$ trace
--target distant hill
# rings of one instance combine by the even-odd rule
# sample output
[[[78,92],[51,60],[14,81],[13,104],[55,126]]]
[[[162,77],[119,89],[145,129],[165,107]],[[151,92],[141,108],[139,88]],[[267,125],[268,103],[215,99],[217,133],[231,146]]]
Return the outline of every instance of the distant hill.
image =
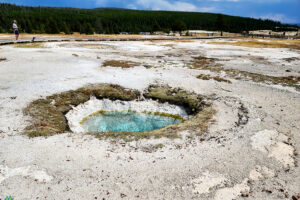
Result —
[[[103,8],[95,8],[91,10],[129,10],[131,9],[121,8],[110,7],[107,7]]]
[[[221,15],[209,13],[189,12],[153,11],[145,11],[111,8],[83,9],[71,8],[34,7],[11,5],[13,4],[0,3],[0,32],[12,32],[12,22],[15,18],[18,21],[21,32],[34,33],[56,33],[63,32],[67,33],[74,32],[78,32],[90,34],[94,32],[112,34],[110,33],[129,32],[133,33],[161,31],[168,32],[171,30],[179,31],[184,30],[207,30],[211,31],[220,30],[232,32],[238,32],[263,29],[273,30],[277,27],[281,27],[281,29],[287,29],[293,25],[284,25],[279,22],[268,20],[257,19],[225,15]]]

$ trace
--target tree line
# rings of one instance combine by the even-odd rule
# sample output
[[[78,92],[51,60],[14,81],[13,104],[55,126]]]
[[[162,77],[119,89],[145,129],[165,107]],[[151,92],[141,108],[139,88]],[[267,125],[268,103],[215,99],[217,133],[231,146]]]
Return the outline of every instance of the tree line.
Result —
[[[167,33],[171,31],[194,30],[202,30],[215,31],[219,30],[236,33],[253,30],[278,30],[278,26],[282,30],[286,30],[297,27],[296,25],[285,25],[275,21],[216,14],[209,13],[187,12],[157,11],[145,11],[122,9],[84,9],[68,8],[38,7],[20,6],[4,3],[0,3],[0,33],[5,33],[12,32],[12,22],[15,18],[18,22],[20,32],[33,33],[45,33],[54,34],[63,32],[67,34],[78,32],[88,34],[98,33],[101,34],[117,34],[121,32],[128,32],[133,33],[162,31]]]

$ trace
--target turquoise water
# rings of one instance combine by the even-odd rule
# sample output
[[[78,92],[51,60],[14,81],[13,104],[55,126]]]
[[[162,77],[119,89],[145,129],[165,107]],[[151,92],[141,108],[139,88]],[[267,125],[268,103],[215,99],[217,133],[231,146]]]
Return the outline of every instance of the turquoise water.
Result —
[[[109,112],[99,113],[91,116],[83,121],[82,124],[85,129],[90,132],[101,132],[105,131],[124,132],[122,131],[129,132],[142,132],[154,130],[162,128],[169,125],[182,122],[182,120],[172,117],[165,116],[161,115],[157,115],[145,113],[137,113],[129,111],[122,112]]]

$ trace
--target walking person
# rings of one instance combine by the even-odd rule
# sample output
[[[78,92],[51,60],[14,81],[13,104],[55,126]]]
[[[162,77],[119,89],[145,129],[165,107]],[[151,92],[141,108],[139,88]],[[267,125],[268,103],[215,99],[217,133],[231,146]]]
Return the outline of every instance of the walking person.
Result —
[[[17,41],[19,37],[19,32],[17,24],[17,22],[15,19],[13,22],[13,29],[16,39]]]

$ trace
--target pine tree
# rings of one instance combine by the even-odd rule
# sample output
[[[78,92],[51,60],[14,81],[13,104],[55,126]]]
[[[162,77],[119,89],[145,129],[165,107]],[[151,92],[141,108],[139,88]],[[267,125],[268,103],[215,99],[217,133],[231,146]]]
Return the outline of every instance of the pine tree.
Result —
[[[161,29],[161,28],[158,22],[155,20],[153,24],[153,29],[152,27],[153,32],[160,31]]]
[[[119,29],[117,25],[114,25],[113,28],[113,33],[115,34],[119,34],[120,33]]]
[[[40,24],[40,33],[45,33],[45,24]]]
[[[180,20],[176,20],[173,24],[172,26],[172,30],[174,31],[178,31],[181,35],[181,32],[187,29],[187,27],[184,21]]]
[[[32,23],[31,23],[30,19],[27,19],[26,23],[25,32],[28,33],[32,33],[33,31]]]
[[[216,25],[219,31],[221,31],[221,36],[223,36],[223,32],[225,28],[224,18],[223,15],[219,14],[218,13]]]
[[[95,32],[99,34],[103,33],[104,32],[102,23],[100,19],[97,19],[95,23]]]
[[[88,35],[94,34],[94,29],[90,23],[87,23],[86,28],[84,33]]]
[[[48,21],[48,18],[46,22],[45,29],[46,33],[56,34],[60,32],[56,21],[52,18],[51,17]]]
[[[66,22],[64,22],[63,25],[63,32],[66,34],[70,34],[70,30]]]
[[[164,29],[163,32],[169,34],[170,34],[171,30],[167,28],[168,29]]]
[[[47,33],[51,33],[52,32],[50,23],[49,19],[46,20],[45,29],[46,34]]]
[[[55,34],[60,32],[59,28],[56,21],[54,20],[52,20],[52,33],[54,33]]]

